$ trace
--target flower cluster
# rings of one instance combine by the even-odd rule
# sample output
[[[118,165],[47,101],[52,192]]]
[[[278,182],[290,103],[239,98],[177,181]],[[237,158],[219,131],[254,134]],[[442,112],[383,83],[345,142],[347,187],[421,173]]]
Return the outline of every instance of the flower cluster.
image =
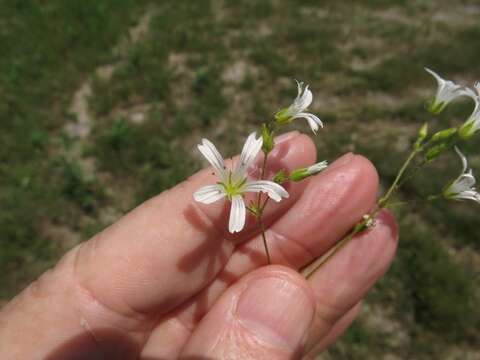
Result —
[[[209,204],[225,199],[231,203],[228,226],[229,233],[237,233],[245,228],[247,213],[251,213],[255,218],[261,232],[267,259],[270,264],[270,257],[262,218],[264,210],[270,200],[278,202],[290,196],[283,186],[284,182],[299,182],[319,173],[327,167],[328,163],[324,161],[305,167],[291,170],[281,169],[270,179],[266,178],[269,155],[275,146],[274,136],[280,128],[300,118],[305,119],[315,135],[323,125],[322,121],[308,110],[314,98],[309,86],[297,81],[297,96],[290,105],[276,112],[270,121],[263,123],[258,138],[255,131],[248,136],[238,159],[228,166],[214,144],[204,138],[197,148],[212,166],[218,178],[217,183],[204,186],[193,194],[194,199],[199,203]],[[446,151],[454,148],[461,160],[463,168],[461,174],[447,185],[439,194],[429,196],[427,200],[441,199],[454,200],[470,200],[480,204],[480,195],[475,188],[475,178],[472,171],[468,166],[467,160],[457,147],[458,143],[470,139],[480,128],[480,83],[476,83],[472,88],[456,84],[452,81],[444,79],[432,70],[424,69],[436,79],[437,89],[434,97],[427,103],[427,109],[433,114],[439,114],[453,101],[461,97],[473,99],[474,103],[473,112],[461,126],[448,128],[429,135],[429,127],[427,122],[420,128],[417,138],[412,147],[411,152],[399,170],[392,184],[379,200],[371,212],[363,216],[362,220],[353,227],[352,231],[329,252],[329,257],[315,260],[318,264],[312,268],[317,269],[342,246],[360,232],[375,226],[375,218],[379,211],[391,205],[392,197],[405,182],[415,175],[421,167],[435,160]],[[260,175],[256,178],[249,176],[249,169],[262,151],[263,157]],[[246,193],[258,193],[255,197],[246,198]],[[307,277],[314,273],[309,270]]]
[[[431,141],[439,143],[430,150],[436,150],[435,156],[456,142],[455,136],[458,134],[459,140],[469,140],[480,128],[480,83],[476,82],[472,88],[459,85],[449,80],[445,80],[432,70],[425,68],[436,80],[438,86],[436,94],[429,104],[428,109],[431,113],[436,114],[440,113],[450,102],[460,97],[470,97],[474,102],[474,107],[473,111],[466,121],[458,129],[454,128],[441,131],[434,135]],[[456,145],[454,147],[456,152],[460,158],[463,168],[462,173],[443,190],[442,195],[445,199],[460,200],[471,200],[480,203],[480,195],[474,187],[476,182],[472,170],[468,168],[468,164],[466,158]]]
[[[465,123],[459,128],[459,135],[464,139],[470,138],[476,131],[480,129],[480,82],[475,82],[473,89],[471,88],[459,85],[449,80],[445,80],[432,70],[425,68],[425,70],[431,74],[437,81],[437,93],[429,103],[427,109],[434,114],[438,114],[442,112],[451,101],[461,97],[469,97],[474,100],[475,105],[473,111]]]
[[[257,138],[256,133],[252,133],[248,136],[236,165],[230,169],[226,166],[223,158],[213,143],[206,139],[202,139],[202,143],[198,145],[198,149],[212,166],[219,180],[216,184],[208,185],[201,188],[193,194],[194,200],[208,205],[224,198],[231,202],[228,230],[232,233],[240,232],[245,227],[247,210],[253,214],[261,224],[261,216],[268,201],[261,201],[260,194],[256,203],[252,202],[247,205],[245,201],[246,193],[265,193],[268,199],[278,202],[283,199],[288,198],[289,194],[281,184],[286,181],[300,181],[310,176],[317,174],[327,166],[326,160],[306,168],[296,169],[287,174],[283,169],[271,180],[263,179],[268,155],[275,145],[273,139],[274,130],[299,118],[305,118],[315,134],[323,124],[317,116],[306,111],[313,99],[313,95],[308,85],[304,88],[303,83],[297,82],[298,95],[290,106],[277,112],[274,117],[274,121],[262,125],[262,135]],[[261,177],[256,180],[249,179],[248,170],[262,149],[264,154],[264,166]]]

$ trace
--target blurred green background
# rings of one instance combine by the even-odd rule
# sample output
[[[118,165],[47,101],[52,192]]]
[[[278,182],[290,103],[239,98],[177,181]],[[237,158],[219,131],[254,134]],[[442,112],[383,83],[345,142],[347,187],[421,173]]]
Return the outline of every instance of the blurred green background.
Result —
[[[434,79],[423,71],[425,65],[461,83],[472,84],[480,75],[480,5],[479,1],[423,0],[319,1],[243,0],[150,1],[146,0],[4,0],[0,2],[0,230],[0,300],[7,301],[70,248],[115,221],[135,205],[177,183],[203,165],[193,146],[205,135],[229,155],[237,151],[245,136],[281,107],[288,105],[296,94],[293,78],[309,82],[314,93],[312,109],[327,125],[316,138],[320,158],[330,160],[349,150],[369,157],[379,169],[384,186],[391,182],[421,124],[427,119],[444,127],[464,120],[473,106],[467,102],[452,106],[435,121],[424,109],[424,103],[435,91]],[[360,317],[347,334],[321,359],[480,359],[479,341],[480,327],[479,295],[480,247],[476,204],[436,203],[397,209],[402,229],[399,253],[391,270],[370,294]],[[445,156],[426,174],[409,183],[399,197],[403,200],[434,193],[461,170],[455,156]],[[479,140],[474,140],[463,148],[480,175]]]

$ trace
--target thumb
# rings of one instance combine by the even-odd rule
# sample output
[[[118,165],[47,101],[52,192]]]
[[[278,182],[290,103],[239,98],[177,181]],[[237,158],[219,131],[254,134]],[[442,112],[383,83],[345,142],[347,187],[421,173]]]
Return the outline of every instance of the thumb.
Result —
[[[188,359],[192,358],[265,359],[290,359],[300,357],[303,351],[303,346],[315,312],[315,303],[313,294],[305,280],[297,273],[285,267],[277,266],[269,266],[257,270],[247,275],[225,292],[210,311],[202,320],[183,349],[181,358]]]

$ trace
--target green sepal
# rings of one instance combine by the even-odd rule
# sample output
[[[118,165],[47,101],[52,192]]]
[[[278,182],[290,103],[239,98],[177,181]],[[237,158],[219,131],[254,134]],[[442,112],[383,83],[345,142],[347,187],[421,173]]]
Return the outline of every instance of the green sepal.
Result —
[[[310,176],[306,168],[299,168],[301,169],[296,169],[292,171],[289,175],[289,179],[292,181],[297,182],[301,181]]]
[[[288,108],[284,108],[277,112],[274,116],[277,124],[282,125],[289,123],[291,120],[291,116],[289,116],[287,112],[288,110]]]
[[[450,129],[443,130],[436,133],[432,136],[431,141],[434,142],[442,142],[449,141],[457,132],[457,128],[448,128]]]
[[[442,198],[449,200],[454,194],[450,191],[449,191],[451,186],[454,182],[454,180],[451,180],[447,185],[446,184],[442,190],[441,194]]]
[[[274,182],[281,185],[282,184],[289,179],[289,178],[285,170],[283,169],[282,169],[276,173],[273,179]]]
[[[471,138],[475,132],[474,130],[473,132],[474,122],[474,121],[469,120],[462,125],[459,130],[459,137],[463,139],[463,140],[467,140]]]
[[[256,205],[254,201],[251,201],[247,207],[247,210],[251,213],[256,217],[259,217],[261,214],[261,209]]]
[[[436,103],[436,99],[435,98],[427,102],[426,107],[427,111],[434,115],[437,115],[441,113],[446,106],[446,104],[447,103],[443,102]]]
[[[429,149],[425,156],[426,160],[429,162],[433,160],[450,147],[450,144],[448,143],[441,143],[437,145],[436,145]]]
[[[423,126],[419,130],[417,139],[414,144],[414,148],[415,150],[419,150],[423,144],[428,134],[428,124],[426,121]]]
[[[274,146],[274,142],[273,131],[269,128],[267,124],[263,123],[262,126],[262,135],[263,143],[262,148],[265,154],[269,153],[273,150]]]

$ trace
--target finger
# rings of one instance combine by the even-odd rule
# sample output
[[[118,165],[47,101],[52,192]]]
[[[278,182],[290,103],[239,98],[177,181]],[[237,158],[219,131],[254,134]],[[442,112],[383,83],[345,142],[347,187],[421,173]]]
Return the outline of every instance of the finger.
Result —
[[[267,229],[267,238],[273,261],[297,268],[324,252],[343,236],[373,206],[377,194],[378,176],[372,164],[363,157],[351,154],[347,154],[332,164],[326,171],[311,179],[301,198],[284,214]],[[160,357],[170,357],[177,353],[190,332],[226,288],[245,274],[254,269],[265,264],[265,254],[261,238],[257,237],[238,246],[235,252],[217,278],[197,296],[188,302],[178,310],[164,318],[155,329],[145,348],[151,354]]]
[[[337,322],[354,306],[363,298],[372,286],[386,271],[392,262],[396,249],[398,236],[396,223],[391,215],[385,211],[381,211],[377,217],[376,224],[372,229],[360,234],[355,237],[309,278],[309,283],[315,295],[316,301],[316,315],[309,336],[306,348],[310,350],[314,348],[316,344],[324,340],[332,330]]]
[[[334,344],[339,337],[343,335],[360,313],[362,306],[362,302],[359,302],[353,307],[336,322],[326,336],[313,346],[306,356],[306,359],[316,359],[318,355]]]
[[[251,226],[237,235],[231,237],[227,232],[229,205],[223,200],[207,206],[196,203],[192,200],[192,194],[201,187],[209,183],[214,183],[218,180],[207,170],[199,173],[185,182],[147,202],[139,207],[80,249],[77,270],[79,281],[102,301],[117,311],[146,313],[160,309],[166,311],[184,301],[212,280],[225,263],[234,249],[235,243],[244,241],[252,235]],[[272,154],[270,163],[274,168],[283,167],[289,169],[299,167],[311,162],[315,156],[314,146],[308,137],[294,133],[292,137],[278,144]],[[267,216],[273,218],[281,215],[295,202],[303,187],[300,183],[289,186],[290,198],[273,206]]]
[[[303,345],[315,311],[315,305],[313,295],[306,282],[299,274],[287,268],[279,266],[269,266],[257,270],[249,274],[227,290],[200,323],[185,346],[180,357],[191,358],[210,358],[214,359],[227,358],[256,359],[291,359],[300,356],[303,352]]]
[[[127,335],[128,348],[138,348],[151,329],[153,321],[150,313],[162,308],[166,311],[199,290],[212,279],[228,258],[233,250],[235,241],[242,242],[253,233],[248,231],[230,239],[222,230],[226,224],[225,204],[207,207],[198,207],[193,203],[192,195],[195,190],[215,180],[209,170],[204,170],[178,186],[143,204],[105,231],[68,253],[56,267],[31,286],[0,313],[0,348],[5,349],[17,343],[13,351],[19,351],[18,358],[30,358],[32,350],[40,358],[46,358],[48,353],[73,337],[84,337],[93,351],[98,351],[99,344],[106,343],[111,334],[105,335],[105,328],[123,336]],[[293,133],[277,145],[271,157],[274,168],[283,167],[288,169],[305,166],[315,160],[315,149],[308,137]],[[273,218],[282,214],[295,202],[304,185],[299,184],[289,187],[290,198],[271,209],[267,216]],[[27,340],[20,345],[15,339],[17,333],[22,333]],[[39,332],[35,324],[50,324],[47,330]],[[122,351],[122,346],[117,346],[116,351]],[[83,343],[82,349],[90,348]]]

